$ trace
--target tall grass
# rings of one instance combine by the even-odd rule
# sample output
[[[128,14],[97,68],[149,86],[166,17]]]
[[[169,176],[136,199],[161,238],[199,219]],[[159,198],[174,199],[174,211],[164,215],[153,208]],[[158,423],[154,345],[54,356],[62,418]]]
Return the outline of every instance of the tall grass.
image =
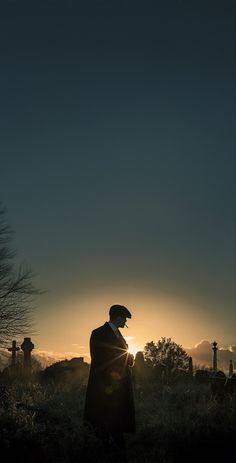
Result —
[[[178,382],[170,386],[163,384],[150,384],[135,390],[135,397],[137,428],[137,435],[126,435],[126,442],[128,462],[149,462],[172,463],[186,461],[203,461],[206,457],[210,462],[223,461],[233,454],[236,425],[236,399],[228,397],[220,401],[212,398],[209,386],[197,384],[192,380]],[[7,451],[9,457],[22,457],[22,461],[27,462],[31,461],[43,463],[108,462],[114,461],[114,455],[103,449],[102,444],[94,434],[83,427],[82,420],[86,386],[79,387],[44,385],[34,382],[27,384],[16,382],[14,384],[2,387],[0,394],[0,438],[1,452]]]

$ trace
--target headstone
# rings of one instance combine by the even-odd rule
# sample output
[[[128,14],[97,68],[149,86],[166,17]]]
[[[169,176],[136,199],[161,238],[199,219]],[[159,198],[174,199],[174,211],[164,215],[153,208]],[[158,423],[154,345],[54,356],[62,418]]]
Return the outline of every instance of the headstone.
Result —
[[[214,371],[211,380],[211,385],[212,397],[219,398],[223,398],[224,396],[225,390],[226,376],[223,371]]]
[[[147,386],[153,378],[153,368],[147,364],[144,358],[143,352],[139,350],[136,354],[133,368],[132,369],[132,375],[134,383],[135,388],[137,389],[140,387]]]
[[[231,396],[236,395],[236,373],[234,373],[229,377],[227,379],[225,385],[225,392]]]
[[[193,373],[193,366],[192,357],[189,357],[188,364],[189,362],[189,373],[192,377]]]
[[[14,368],[15,368],[16,364],[16,352],[20,350],[20,348],[18,347],[16,347],[16,340],[13,340],[12,343],[12,347],[7,349],[9,350],[8,351],[12,353],[11,362],[11,367]]]
[[[21,345],[21,349],[23,350],[24,356],[24,370],[26,374],[30,373],[31,371],[31,353],[34,348],[34,344],[31,342],[31,338],[26,337],[25,339],[24,337],[24,341]]]
[[[210,374],[208,370],[197,369],[195,372],[194,378],[197,383],[202,384],[206,384],[206,385],[210,383]]]

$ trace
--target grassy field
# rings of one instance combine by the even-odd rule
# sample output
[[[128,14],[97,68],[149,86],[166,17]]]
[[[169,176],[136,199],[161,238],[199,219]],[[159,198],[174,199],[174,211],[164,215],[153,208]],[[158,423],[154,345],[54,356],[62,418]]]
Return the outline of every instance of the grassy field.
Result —
[[[205,461],[212,462],[219,461],[223,462],[227,459],[234,461],[234,442],[236,430],[236,399],[228,397],[222,400],[211,399],[210,386],[197,384],[192,380],[185,380],[170,386],[163,384],[150,384],[135,391],[137,430],[136,435],[126,435],[126,444],[129,463],[142,462],[172,463],[179,462]],[[114,461],[114,455],[102,449],[101,442],[91,433],[84,429],[82,422],[82,417],[86,387],[44,385],[34,382],[30,384],[16,383],[6,387],[2,386],[0,392],[0,440],[1,452],[7,452],[8,458],[15,457],[16,461],[48,463],[109,462]]]

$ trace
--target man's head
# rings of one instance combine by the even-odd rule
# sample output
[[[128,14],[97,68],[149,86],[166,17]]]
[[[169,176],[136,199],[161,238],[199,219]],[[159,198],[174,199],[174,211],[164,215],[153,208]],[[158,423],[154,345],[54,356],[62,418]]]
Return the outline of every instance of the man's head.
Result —
[[[126,326],[125,325],[126,321],[127,318],[131,318],[131,314],[128,309],[124,306],[117,304],[111,306],[109,312],[110,320],[117,328]]]

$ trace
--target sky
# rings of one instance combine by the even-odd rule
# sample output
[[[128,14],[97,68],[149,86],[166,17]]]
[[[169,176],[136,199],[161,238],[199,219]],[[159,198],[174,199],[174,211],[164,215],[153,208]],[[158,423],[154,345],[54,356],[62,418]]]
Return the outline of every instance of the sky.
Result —
[[[201,0],[155,2],[151,1],[26,1],[2,0],[0,8],[1,62],[0,85],[0,158],[0,199],[8,210],[7,221],[15,231],[13,245],[18,250],[17,263],[29,264],[36,274],[35,285],[48,292],[36,300],[34,344],[39,349],[73,356],[80,355],[89,356],[89,339],[91,331],[108,320],[108,308],[115,303],[126,305],[133,315],[123,332],[132,351],[142,349],[145,343],[165,336],[190,349],[203,340],[216,341],[223,347],[236,344],[236,298],[235,287],[236,265],[235,116],[235,2]]]

